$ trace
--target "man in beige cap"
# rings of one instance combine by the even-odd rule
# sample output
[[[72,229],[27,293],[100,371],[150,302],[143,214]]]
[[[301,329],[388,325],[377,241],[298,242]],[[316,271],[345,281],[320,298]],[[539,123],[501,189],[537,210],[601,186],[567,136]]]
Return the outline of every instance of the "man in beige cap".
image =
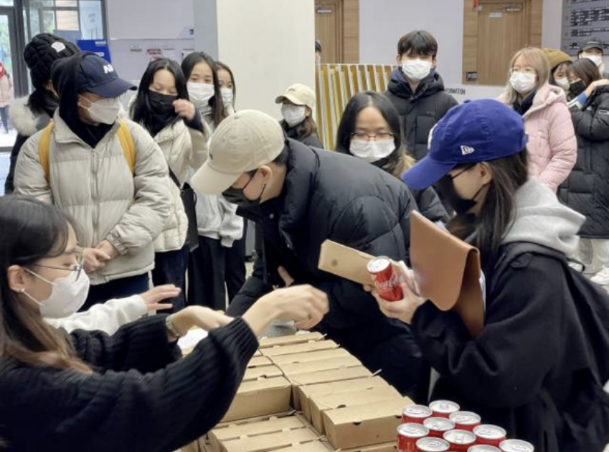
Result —
[[[280,123],[285,132],[288,137],[317,148],[323,148],[317,132],[317,126],[313,118],[313,113],[316,103],[316,99],[314,91],[306,85],[296,83],[287,88],[284,93],[276,98],[276,104],[282,104],[281,111],[283,119]]]
[[[384,317],[372,296],[364,291],[362,286],[318,270],[321,243],[329,239],[374,255],[385,255],[397,260],[405,260],[409,246],[409,218],[415,204],[406,186],[397,179],[357,158],[313,148],[286,137],[276,120],[262,112],[245,110],[225,119],[215,132],[210,145],[210,158],[193,178],[192,185],[199,193],[222,194],[231,202],[239,206],[238,214],[255,221],[264,238],[263,255],[258,257],[253,274],[229,307],[228,315],[239,315],[260,297],[288,281],[310,284],[326,293],[330,300],[330,310],[319,328],[356,356],[372,371],[382,370],[382,376],[400,391],[422,402],[426,394],[428,372],[408,326]]]

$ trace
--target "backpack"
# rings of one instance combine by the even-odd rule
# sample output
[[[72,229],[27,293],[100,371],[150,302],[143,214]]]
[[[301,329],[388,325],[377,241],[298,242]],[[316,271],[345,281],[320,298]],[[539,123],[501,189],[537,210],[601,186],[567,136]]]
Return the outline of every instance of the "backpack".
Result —
[[[120,120],[117,135],[121,144],[125,160],[127,163],[132,174],[135,174],[135,145],[130,131],[126,122]],[[50,185],[50,165],[49,160],[51,136],[54,128],[54,123],[52,120],[43,131],[38,146],[39,161],[44,171],[46,180]]]
[[[584,326],[588,348],[591,353],[591,362],[592,370],[602,387],[609,379],[609,294],[601,287],[593,283],[582,274],[569,266],[566,256],[560,252],[537,244],[526,242],[515,242],[505,246],[502,254],[494,268],[494,275],[501,275],[515,259],[524,254],[529,253],[551,257],[559,261],[563,266],[571,296],[574,301],[580,323]],[[494,278],[490,288],[489,293],[493,291],[498,278]]]

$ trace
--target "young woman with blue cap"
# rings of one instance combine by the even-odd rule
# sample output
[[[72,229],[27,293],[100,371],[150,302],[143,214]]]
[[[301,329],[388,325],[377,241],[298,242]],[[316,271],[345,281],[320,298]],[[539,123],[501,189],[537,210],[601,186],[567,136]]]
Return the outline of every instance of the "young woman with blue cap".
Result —
[[[416,293],[416,284],[402,284],[406,299],[393,303],[377,298],[381,310],[388,316],[410,324],[424,357],[441,374],[431,399],[444,398],[458,402],[464,410],[478,412],[486,423],[497,424],[507,429],[508,437],[523,439],[533,443],[537,452],[577,451],[600,451],[609,440],[609,398],[602,386],[609,376],[606,358],[609,347],[609,309],[606,295],[568,267],[566,257],[577,251],[577,233],[584,220],[583,216],[560,204],[551,189],[527,174],[527,140],[521,115],[496,101],[481,100],[454,107],[432,131],[430,154],[402,176],[409,186],[419,190],[437,183],[457,214],[447,226],[451,233],[479,248],[486,281],[485,327],[477,338],[472,338],[460,317],[454,311],[443,312]],[[584,291],[588,297],[578,297]]]

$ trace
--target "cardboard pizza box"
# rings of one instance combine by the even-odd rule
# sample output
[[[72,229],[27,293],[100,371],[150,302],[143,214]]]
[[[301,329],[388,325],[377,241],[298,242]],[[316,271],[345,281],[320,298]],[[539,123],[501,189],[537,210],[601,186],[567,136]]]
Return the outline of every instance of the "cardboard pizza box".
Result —
[[[236,396],[222,422],[226,422],[282,413],[290,411],[291,387],[291,383],[284,377],[272,377],[270,378],[263,378],[253,381],[243,382],[237,392]]]

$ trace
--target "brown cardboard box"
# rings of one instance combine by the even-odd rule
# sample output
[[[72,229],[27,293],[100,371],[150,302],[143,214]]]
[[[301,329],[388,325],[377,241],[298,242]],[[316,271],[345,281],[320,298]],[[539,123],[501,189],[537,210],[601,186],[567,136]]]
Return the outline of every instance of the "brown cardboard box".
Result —
[[[302,444],[317,441],[319,437],[316,432],[308,428],[302,428],[298,429],[289,429],[279,432],[255,436],[247,436],[222,442],[222,452],[265,452],[287,447],[296,444]]]
[[[287,377],[296,376],[300,374],[324,371],[328,370],[362,366],[362,364],[358,359],[350,355],[337,358],[320,360],[304,363],[283,364],[278,366]]]
[[[372,377],[372,373],[364,366],[348,368],[301,374],[287,378],[293,385],[293,390],[292,401],[295,409],[300,410],[301,408],[298,389],[301,386],[313,385],[323,383],[329,383],[338,381],[353,380],[360,378]]]
[[[383,387],[377,387],[354,392],[316,396],[311,397],[310,401],[311,417],[311,421],[316,430],[322,434],[326,433],[322,415],[325,411],[347,407],[367,405],[385,400],[393,401],[402,399],[400,393],[394,388],[390,386]]]
[[[282,448],[273,452],[334,452],[334,448],[333,448],[328,444],[322,441],[315,441],[310,443],[295,445],[291,446],[287,448]]]
[[[246,419],[261,416],[271,415],[290,411],[291,383],[284,377],[272,377],[242,383],[227,413],[223,419],[223,422]]]
[[[250,381],[257,380],[261,378],[269,378],[283,376],[282,370],[277,367],[278,366],[271,365],[265,366],[249,368],[246,369],[243,380],[245,382]]]
[[[392,441],[394,442],[384,444],[364,447],[345,450],[341,450],[340,452],[397,452],[397,446],[396,441]]]
[[[273,364],[270,358],[262,356],[256,356],[258,357],[253,357],[250,361],[247,366],[249,368],[271,365]]]
[[[283,346],[299,344],[308,342],[313,341],[319,341],[324,339],[324,337],[321,333],[315,332],[306,332],[308,333],[303,333],[286,336],[272,338],[268,338],[264,337],[260,339],[259,344],[261,349],[278,346]]]
[[[304,416],[310,423],[311,419],[310,398],[316,396],[321,395],[340,394],[380,387],[388,387],[389,385],[385,380],[377,376],[370,378],[365,378],[349,381],[348,386],[341,382],[327,383],[315,385],[303,386],[298,388],[300,405]]]
[[[246,436],[250,437],[291,430],[304,428],[308,428],[307,424],[298,416],[290,415],[284,416],[275,416],[251,421],[249,420],[233,423],[224,424],[217,427],[208,434],[210,442],[213,452],[221,452],[222,448],[221,444],[227,441],[237,439]]]
[[[322,360],[338,358],[347,356],[351,356],[346,350],[339,348],[334,349],[318,351],[275,356],[268,358],[275,364],[279,366],[286,364],[303,363]]]
[[[327,340],[329,341],[316,341],[299,344],[281,346],[277,346],[261,349],[261,353],[265,356],[270,357],[301,353],[305,353],[323,350],[335,349],[339,347],[334,341]]]
[[[365,405],[348,407],[325,411],[323,415],[327,438],[335,449],[347,449],[391,442],[396,440],[396,430],[401,422],[401,415],[404,407],[414,403],[408,398],[397,398],[393,400],[385,400]]]

